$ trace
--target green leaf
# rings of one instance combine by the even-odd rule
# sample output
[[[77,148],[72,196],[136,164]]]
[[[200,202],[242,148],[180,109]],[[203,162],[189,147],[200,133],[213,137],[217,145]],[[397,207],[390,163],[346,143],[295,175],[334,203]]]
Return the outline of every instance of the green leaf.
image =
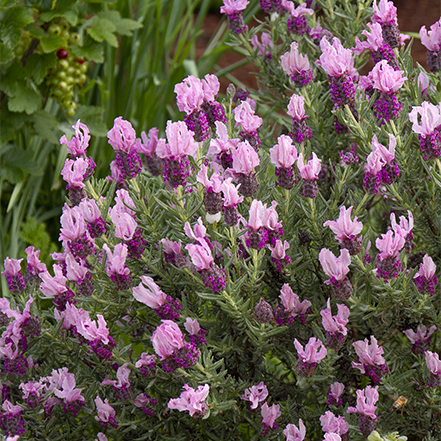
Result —
[[[97,15],[100,17],[108,20],[114,24],[116,33],[127,36],[132,36],[132,31],[143,27],[143,24],[138,22],[131,19],[121,17],[119,11],[102,11]]]
[[[101,43],[97,43],[92,39],[89,36],[83,46],[76,46],[78,45],[69,46],[73,54],[80,58],[84,58],[90,61],[93,61],[97,63],[104,63],[104,54],[103,47]]]
[[[30,159],[31,156],[29,151],[21,149],[17,147],[13,147],[6,152],[1,158],[2,164],[11,167],[15,167],[27,172],[33,175],[40,176],[43,174],[43,170],[41,168],[39,163]]]
[[[43,22],[47,22],[51,21],[55,18],[65,18],[68,23],[72,26],[76,26],[78,22],[78,12],[73,8],[69,9],[49,11],[45,12],[39,16],[39,20]]]
[[[6,69],[6,73],[1,75],[0,88],[5,94],[9,96],[13,96],[16,92],[19,86],[25,83],[24,79],[26,75],[26,73],[21,64],[17,59]]]
[[[87,125],[89,129],[91,134],[95,136],[107,136],[108,129],[104,121],[103,116],[104,110],[102,107],[88,106],[82,106],[80,105],[76,114],[76,118],[80,120]]]
[[[57,119],[50,113],[43,110],[40,110],[32,116],[33,123],[35,130],[39,136],[48,141],[56,145],[59,145],[59,137],[56,136],[54,132],[57,129],[58,123]]]
[[[12,49],[11,49],[2,42],[0,42],[0,64],[5,64],[11,61],[14,57],[14,53]]]
[[[95,16],[87,23],[92,26],[85,29],[88,33],[95,41],[100,42],[107,41],[111,46],[116,47],[118,46],[118,42],[116,37],[113,32],[115,31],[116,27],[112,22],[107,19]]]
[[[56,51],[62,47],[66,47],[67,46],[67,42],[61,36],[55,35],[50,35],[48,36],[44,36],[46,37],[40,39],[40,43],[45,54],[46,53],[50,53]]]
[[[39,54],[33,53],[27,60],[25,68],[27,72],[29,77],[32,77],[36,85],[41,84],[47,74],[49,69],[55,67],[57,62],[57,58],[54,53],[48,54]]]
[[[16,184],[22,180],[23,180],[24,176],[24,174],[20,168],[15,166],[7,165],[0,164],[0,176],[7,181],[12,184]]]
[[[17,89],[13,97],[9,99],[8,103],[8,107],[11,112],[21,112],[25,111],[27,114],[31,114],[37,110],[40,107],[42,98],[40,92],[33,87],[23,82]]]
[[[27,25],[34,22],[33,16],[31,10],[24,7],[14,7],[7,9],[4,13],[0,27],[0,39],[8,46],[12,49],[17,45],[21,37],[21,29]]]

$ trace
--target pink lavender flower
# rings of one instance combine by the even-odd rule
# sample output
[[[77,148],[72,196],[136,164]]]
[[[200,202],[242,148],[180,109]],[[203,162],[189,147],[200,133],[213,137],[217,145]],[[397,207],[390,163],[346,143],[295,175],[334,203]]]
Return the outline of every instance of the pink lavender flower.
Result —
[[[326,357],[327,351],[325,347],[322,342],[314,337],[311,337],[308,342],[305,346],[305,348],[299,343],[297,339],[294,339],[294,345],[297,351],[299,359],[295,367],[296,372],[303,377],[308,377],[312,376],[315,368],[317,364],[321,362],[322,359]]]
[[[358,419],[361,432],[366,438],[376,427],[376,421],[378,416],[375,413],[377,408],[375,405],[379,398],[378,385],[374,388],[369,385],[365,389],[356,391],[357,397],[357,403],[356,407],[349,407],[347,410],[348,413],[358,413]]]
[[[259,405],[259,403],[264,401],[268,396],[268,390],[266,386],[262,380],[258,385],[245,389],[244,394],[240,398],[251,402],[251,409],[256,409]]]
[[[123,180],[132,178],[139,174],[142,168],[142,163],[136,147],[136,133],[130,122],[126,121],[121,117],[119,117],[114,120],[114,126],[107,134],[109,143],[114,149],[116,153],[115,164],[117,167]]]
[[[366,173],[363,182],[363,186],[368,193],[376,194],[381,184],[390,184],[396,181],[400,175],[400,172],[397,164],[395,160],[395,153],[396,139],[393,135],[389,134],[389,149],[386,149],[383,145],[378,142],[376,135],[373,135],[371,146],[372,152],[368,155],[366,164],[364,168]]]
[[[269,430],[273,430],[277,429],[277,425],[275,422],[276,419],[281,416],[280,405],[272,404],[274,405],[270,406],[265,402],[261,408],[261,413],[262,419],[261,421],[263,425],[262,432],[264,435]]]
[[[206,346],[206,342],[205,335],[208,333],[203,329],[201,328],[197,320],[187,317],[187,318],[184,324],[184,327],[189,334],[191,343],[195,346],[199,347],[205,344]]]
[[[364,341],[360,340],[353,343],[353,346],[359,358],[359,363],[352,362],[352,367],[359,369],[361,373],[371,378],[374,383],[380,382],[382,377],[390,371],[385,364],[385,361],[382,355],[383,353],[383,349],[378,343],[374,336],[370,335],[371,345],[366,338]]]
[[[34,246],[30,246],[25,249],[25,253],[27,254],[27,266],[24,275],[23,279],[26,284],[32,284],[40,281],[40,274],[47,271],[46,265],[40,261],[39,256],[41,250],[35,250]]]
[[[94,238],[102,236],[106,231],[106,224],[102,218],[100,210],[95,200],[86,198],[80,202],[79,207],[87,224],[87,227],[90,237]]]
[[[377,118],[378,122],[382,125],[392,119],[397,119],[402,106],[397,99],[396,95],[399,89],[408,78],[403,76],[404,71],[396,70],[385,60],[382,60],[375,65],[369,75],[373,88],[379,90],[380,94],[373,106],[374,114]]]
[[[421,355],[430,348],[430,337],[437,329],[435,325],[431,326],[429,330],[423,325],[418,325],[416,334],[412,329],[405,330],[403,332],[412,344],[412,351],[416,354]]]
[[[26,285],[20,271],[21,271],[21,261],[24,259],[12,259],[7,256],[4,262],[4,266],[5,270],[1,274],[4,276],[6,276],[9,290],[14,293],[20,293],[26,289]]]
[[[261,43],[259,40],[258,36],[254,35],[251,40],[251,44],[254,51],[257,51],[257,55],[263,56],[267,59],[272,59],[271,51],[274,47],[274,45],[271,38],[271,34],[262,32],[261,37]]]
[[[336,107],[341,108],[347,104],[353,113],[356,114],[354,103],[355,95],[354,80],[358,75],[354,65],[354,61],[351,49],[345,49],[338,38],[334,38],[331,44],[326,38],[322,38],[320,42],[320,46],[322,54],[316,64],[324,69],[329,78],[331,90],[331,100],[335,103]]]
[[[414,281],[419,290],[425,294],[433,295],[435,291],[435,286],[437,283],[437,278],[435,274],[436,266],[433,261],[431,257],[425,254],[423,261],[420,265],[419,269],[414,276]]]
[[[63,408],[65,412],[70,412],[76,417],[78,413],[81,408],[85,404],[85,400],[81,393],[81,389],[75,387],[76,383],[74,374],[70,373],[66,373],[60,381],[54,391],[55,396],[63,400]]]
[[[140,394],[133,400],[133,404],[139,409],[143,411],[146,415],[152,416],[154,415],[154,411],[157,403],[157,400],[151,397],[150,395],[146,394]]]
[[[342,441],[342,439],[339,434],[333,433],[325,433],[323,441]]]
[[[70,159],[66,159],[65,164],[61,172],[62,177],[67,183],[66,190],[68,190],[69,199],[72,205],[75,206],[79,205],[81,200],[87,196],[84,189],[85,185],[84,181],[87,176],[87,172],[89,165],[87,160],[81,157],[79,157],[74,160]]]
[[[322,318],[322,323],[324,328],[327,332],[327,335],[325,344],[329,349],[339,350],[343,346],[345,337],[347,334],[347,330],[346,326],[350,312],[348,307],[343,304],[337,304],[338,312],[337,316],[332,316],[330,303],[330,299],[328,298],[326,309],[320,311]]]
[[[276,265],[277,271],[282,272],[284,269],[291,261],[290,257],[286,255],[286,252],[289,248],[289,244],[286,240],[283,242],[278,238],[275,243],[274,247],[268,246],[271,251],[271,258],[272,262]]]
[[[260,161],[258,154],[248,142],[247,140],[243,142],[239,142],[236,149],[232,151],[233,170],[237,180],[241,184],[238,191],[245,197],[251,196],[256,192],[258,187],[255,169],[259,165]]]
[[[248,101],[244,101],[236,107],[233,111],[235,122],[236,120],[235,127],[241,126],[242,130],[239,134],[242,141],[247,141],[253,148],[257,152],[261,143],[258,137],[258,132],[263,122],[262,118],[256,115],[254,110],[251,106]]]
[[[389,44],[392,48],[400,46],[400,34],[398,29],[397,20],[397,10],[392,1],[384,0],[380,0],[378,8],[377,4],[377,0],[374,0],[373,6],[375,13],[372,17],[372,22],[381,24],[382,29],[382,33],[385,43]]]
[[[185,247],[189,253],[191,259],[196,269],[201,275],[204,286],[209,287],[215,292],[219,291],[224,289],[227,277],[225,271],[214,263],[214,260],[211,253],[211,249],[205,239],[201,239],[198,243],[189,244]]]
[[[149,129],[148,135],[143,131],[141,134],[141,138],[136,140],[135,147],[139,154],[143,154],[143,160],[144,164],[152,175],[153,176],[158,176],[163,174],[164,170],[164,160],[158,157],[156,153],[157,146],[160,144],[165,144],[165,138],[158,139],[158,135],[159,131],[156,127]]]
[[[288,106],[288,110],[287,114],[291,116],[293,120],[293,129],[290,135],[293,141],[299,144],[311,136],[311,131],[310,127],[306,125],[305,119],[309,116],[305,115],[304,104],[304,97],[297,95],[293,95],[290,99]]]
[[[298,42],[292,42],[290,48],[290,52],[287,52],[281,56],[281,64],[282,68],[286,73],[291,78],[294,83],[296,87],[300,87],[304,86],[309,83],[312,79],[313,75],[312,71],[307,55],[303,55],[298,51]]]
[[[223,0],[224,5],[220,9],[220,13],[227,15],[228,25],[230,31],[236,34],[240,34],[246,30],[246,28],[242,14],[242,12],[250,2],[247,0]]]
[[[309,198],[315,198],[318,193],[318,186],[317,182],[318,178],[321,168],[321,161],[313,151],[312,155],[312,159],[308,160],[306,166],[304,163],[303,153],[300,153],[297,161],[297,165],[300,175],[303,180],[302,195]]]
[[[295,163],[298,157],[298,153],[296,148],[292,142],[292,138],[286,135],[282,135],[278,137],[278,143],[270,149],[270,158],[272,163],[276,166],[275,173],[278,180],[274,183],[288,190],[294,186],[296,180],[295,177]]]
[[[161,319],[175,320],[179,319],[179,312],[182,308],[178,301],[173,299],[172,297],[165,294],[154,281],[151,277],[145,276],[140,276],[142,282],[138,286],[133,288],[132,292],[135,299],[155,310],[155,311]]]
[[[278,203],[273,200],[270,207],[266,208],[266,204],[264,205],[265,209],[263,216],[263,227],[267,230],[268,234],[268,240],[272,246],[275,246],[277,240],[283,235],[283,231],[282,222],[278,220],[278,214],[276,210]]]
[[[419,32],[421,37],[421,42],[427,49],[427,58],[428,66],[430,71],[435,72],[441,70],[441,58],[440,54],[441,46],[441,17],[440,20],[432,25],[431,26],[429,31],[427,31],[426,27],[422,26]]]
[[[412,130],[419,135],[418,136],[424,159],[429,160],[441,156],[441,110],[440,105],[436,106],[429,102],[425,101],[419,106],[414,106],[409,114],[409,120],[413,123]]]
[[[187,258],[182,251],[182,246],[180,241],[176,242],[171,240],[167,238],[162,238],[160,243],[164,252],[165,261],[171,263],[179,268],[187,266]]]
[[[294,3],[290,1],[291,2],[284,2],[283,4],[285,8],[289,11],[290,15],[287,21],[287,27],[288,33],[293,33],[302,35],[309,32],[310,28],[307,26],[305,15],[313,15],[314,11],[306,6],[306,3],[303,3],[296,7],[294,7]]]
[[[264,205],[261,201],[254,199],[251,204],[249,211],[249,219],[247,225],[248,231],[246,234],[246,243],[248,248],[252,248],[260,250],[264,247],[268,239],[268,232],[265,226],[264,218],[266,213],[266,204]]]
[[[335,237],[340,243],[342,249],[347,249],[351,255],[357,255],[361,250],[362,237],[359,235],[364,225],[359,221],[356,215],[352,221],[351,219],[351,213],[353,209],[352,206],[347,209],[343,205],[340,209],[340,213],[339,218],[335,221],[327,220],[329,221],[324,222],[323,226],[329,226],[331,230],[335,233]]]
[[[74,281],[78,289],[78,294],[84,296],[89,296],[93,294],[94,288],[94,284],[93,279],[86,262],[80,259],[77,261],[70,253],[66,253],[65,257],[66,271],[67,278],[72,281]]]
[[[136,231],[138,226],[136,220],[132,216],[127,213],[123,212],[119,212],[115,209],[109,209],[109,214],[112,221],[115,227],[115,237],[122,239],[127,243],[134,237]]]
[[[0,427],[4,432],[6,436],[10,435],[13,436],[12,440],[17,440],[19,435],[25,434],[24,421],[21,414],[24,408],[18,405],[14,405],[7,399],[3,401],[2,407],[4,411],[2,413],[2,417],[0,421]]]
[[[29,407],[34,408],[40,404],[43,400],[44,395],[45,391],[45,386],[40,380],[39,382],[33,381],[28,381],[30,382],[20,384],[18,389],[22,389],[22,398]]]
[[[334,37],[332,33],[328,30],[322,27],[319,21],[318,21],[316,27],[311,29],[309,34],[311,38],[317,46],[320,46],[320,42],[322,38],[324,38],[328,39],[331,43]]]
[[[156,152],[159,157],[165,160],[164,177],[164,181],[169,184],[175,189],[180,185],[186,186],[186,179],[190,174],[189,162],[186,156],[194,156],[198,148],[198,144],[193,137],[193,132],[189,131],[185,123],[181,121],[175,122],[167,121],[166,133],[168,144],[158,144]]]
[[[380,251],[377,257],[377,261],[376,265],[377,269],[377,278],[383,278],[386,280],[392,277],[398,277],[398,272],[402,270],[400,260],[398,256],[399,252],[403,247],[405,243],[405,237],[400,229],[395,232],[395,236],[393,231],[389,230],[386,234],[382,234],[381,237],[376,239],[376,246]]]
[[[336,417],[331,411],[326,411],[325,414],[320,417],[321,426],[323,431],[330,434],[336,434],[342,437],[349,433],[349,425],[344,419],[344,417],[340,416]]]
[[[143,376],[144,377],[152,377],[155,375],[156,371],[156,362],[157,358],[156,355],[148,355],[148,352],[143,352],[145,353],[142,353],[138,361],[136,362],[135,367],[140,369]]]
[[[61,145],[65,144],[67,148],[68,153],[74,158],[79,157],[85,157],[87,148],[90,140],[89,130],[87,126],[78,120],[76,124],[73,127],[75,131],[75,137],[74,135],[69,142],[64,134],[60,139],[60,143]]]
[[[222,122],[216,121],[215,124],[217,137],[211,139],[207,155],[213,161],[221,165],[225,170],[232,167],[232,160],[231,151],[236,148],[239,141],[239,139],[232,139],[229,137],[226,125]]]
[[[319,254],[319,259],[324,271],[330,278],[324,283],[331,284],[336,299],[346,301],[352,294],[353,288],[346,275],[348,274],[351,261],[350,252],[346,249],[341,249],[338,259],[330,250],[323,248]]]
[[[305,439],[306,433],[306,429],[302,420],[300,419],[299,418],[298,427],[296,425],[292,424],[288,424],[284,430],[283,429],[283,433],[286,437],[286,441],[304,441]]]
[[[294,318],[297,317],[299,318],[301,323],[304,324],[306,319],[306,315],[311,312],[309,310],[311,303],[309,300],[303,300],[301,303],[298,295],[294,293],[290,286],[286,283],[281,287],[279,298],[281,299],[282,307],[283,309],[278,308],[274,311],[274,315],[278,324],[283,325],[291,324]]]
[[[182,412],[184,411],[189,412],[190,416],[199,419],[204,417],[208,414],[209,410],[208,404],[205,401],[208,396],[210,388],[208,384],[198,386],[197,390],[185,384],[184,387],[185,391],[181,393],[180,398],[170,399],[168,406],[169,409],[176,409]]]
[[[126,363],[119,367],[116,374],[117,376],[117,380],[112,380],[106,379],[101,382],[101,385],[112,385],[116,393],[116,397],[124,401],[127,401],[131,399],[131,395],[132,391],[130,386],[132,385],[129,380],[129,376],[132,371],[127,367],[129,363]]]
[[[118,427],[118,423],[117,419],[116,412],[110,404],[107,398],[103,401],[98,395],[94,401],[97,408],[98,416],[95,416],[95,420],[101,423],[104,429],[105,428],[110,425],[111,427],[116,428]]]
[[[215,170],[209,179],[208,174],[208,167],[203,163],[197,176],[197,181],[201,183],[205,187],[204,191],[204,195],[203,199],[206,211],[212,215],[216,214],[222,210],[223,205],[222,190],[222,186],[223,180],[220,174]]]
[[[328,406],[332,404],[337,405],[335,406],[340,406],[342,405],[342,401],[341,397],[344,391],[344,386],[343,384],[338,382],[333,382],[335,383],[331,384],[330,389],[327,393],[329,397],[327,404]],[[324,427],[323,430],[325,430]]]
[[[430,373],[428,380],[428,387],[439,387],[441,383],[441,361],[438,354],[430,351],[425,351],[425,357],[427,368],[429,369]]]
[[[107,274],[114,283],[117,291],[129,289],[132,285],[132,280],[130,270],[125,264],[128,253],[128,248],[126,244],[120,243],[115,246],[113,253],[105,243],[102,250],[106,251],[107,257],[105,267]]]
[[[63,274],[62,268],[58,265],[54,264],[53,266],[54,272],[54,278],[47,272],[41,273],[40,276],[42,282],[40,285],[40,290],[45,296],[54,297],[54,302],[57,308],[61,311],[65,309],[67,304],[71,302],[76,303],[74,299],[75,293],[69,289],[68,289],[66,285],[67,279]]]
[[[232,178],[229,178],[222,182],[222,187],[221,187],[224,199],[223,200],[223,206],[224,220],[227,225],[232,226],[237,225],[238,219],[237,205],[243,201],[245,197],[239,196],[238,189],[238,185],[237,187],[232,184]]]

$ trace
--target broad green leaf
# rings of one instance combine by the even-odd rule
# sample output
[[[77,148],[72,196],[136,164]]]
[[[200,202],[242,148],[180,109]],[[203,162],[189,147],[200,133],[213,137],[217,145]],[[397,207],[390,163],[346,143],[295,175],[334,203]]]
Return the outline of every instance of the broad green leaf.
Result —
[[[69,46],[73,54],[80,58],[84,58],[90,61],[93,61],[97,63],[104,63],[104,52],[102,44],[96,42],[89,37],[87,42],[84,43],[83,46],[76,46],[78,45]]]
[[[55,133],[58,123],[57,119],[51,114],[43,110],[39,110],[41,111],[36,112],[32,117],[34,127],[39,136],[48,141],[56,145],[60,144],[59,143],[59,137],[56,136]]]
[[[56,51],[61,48],[67,46],[67,42],[60,36],[55,35],[51,35],[40,39],[40,43],[45,53],[50,53]]]
[[[17,59],[7,68],[5,73],[1,75],[0,88],[6,95],[11,96],[15,94],[18,87],[22,87],[22,83],[25,85],[24,79],[26,75],[26,71]]]
[[[98,136],[106,136],[108,129],[104,121],[103,116],[104,109],[102,107],[88,106],[79,106],[76,116],[77,119],[81,119],[82,122],[87,125],[90,131],[91,135]]]
[[[8,46],[12,49],[16,46],[20,39],[21,35],[21,29],[30,23],[34,22],[33,16],[31,10],[24,7],[13,7],[5,10],[0,27],[0,39]]]
[[[21,181],[24,177],[23,171],[19,168],[15,166],[0,164],[0,173],[2,177],[3,178],[12,184],[15,184]]]
[[[108,20],[114,24],[116,33],[121,35],[130,36],[132,35],[132,31],[143,27],[142,23],[140,23],[131,19],[121,17],[119,11],[102,11],[97,15],[100,17]]]
[[[48,22],[56,18],[65,18],[68,23],[72,26],[76,26],[78,22],[78,12],[73,8],[69,9],[61,10],[47,11],[40,15],[39,19],[43,22]]]
[[[118,42],[116,37],[113,32],[115,31],[116,27],[112,22],[107,19],[94,16],[88,23],[92,26],[85,29],[88,33],[95,41],[100,42],[107,41],[111,46],[116,47],[118,46]]]
[[[47,74],[49,69],[56,66],[57,58],[54,53],[48,54],[37,54],[33,53],[27,60],[25,68],[28,73],[28,76],[33,78],[34,82],[38,85],[42,83]]]
[[[39,163],[31,159],[32,154],[28,151],[17,148],[19,147],[14,147],[6,152],[1,158],[3,165],[6,165],[10,167],[16,167],[33,175],[42,175],[43,171]]]
[[[0,64],[5,64],[11,61],[14,57],[14,53],[12,49],[11,49],[2,42],[0,42]]]
[[[42,98],[38,90],[25,83],[24,82],[22,86],[18,87],[13,97],[9,99],[8,103],[8,107],[10,111],[15,112],[21,112],[25,111],[27,114],[31,114],[37,110],[40,107]]]

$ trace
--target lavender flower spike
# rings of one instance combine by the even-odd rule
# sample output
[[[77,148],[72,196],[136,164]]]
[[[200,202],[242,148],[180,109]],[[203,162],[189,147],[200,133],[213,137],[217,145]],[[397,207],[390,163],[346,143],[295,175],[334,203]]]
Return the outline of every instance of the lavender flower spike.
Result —
[[[227,16],[229,30],[235,33],[239,34],[246,30],[246,28],[242,14],[242,11],[246,8],[249,3],[249,0],[223,0],[224,5],[220,9],[221,13]]]
[[[252,171],[260,164],[260,160],[258,155],[254,148],[246,141],[242,142],[239,142],[236,149],[232,151],[232,160],[233,164],[232,168],[237,180],[240,184],[239,191],[244,197],[252,196],[257,191],[258,185],[255,171]]]
[[[282,135],[278,137],[278,143],[270,149],[270,157],[271,161],[275,166],[275,173],[277,178],[276,185],[289,190],[295,185],[295,163],[298,157],[298,153],[296,148],[292,142],[292,138],[286,135]]]
[[[262,434],[266,434],[268,430],[277,429],[277,423],[274,423],[276,419],[281,416],[280,405],[273,404],[272,406],[269,406],[266,401],[261,408],[261,413],[262,419],[261,421],[263,425]]]
[[[343,205],[340,209],[340,213],[339,218],[335,221],[327,220],[329,221],[324,222],[323,226],[329,226],[335,234],[335,239],[337,239],[343,249],[347,249],[351,255],[357,255],[361,250],[362,237],[358,235],[362,231],[363,225],[356,216],[351,221],[351,213],[353,209],[352,206],[347,209]]]
[[[75,137],[74,135],[69,142],[64,134],[60,139],[60,143],[61,145],[65,144],[67,148],[68,153],[74,158],[79,157],[85,157],[87,148],[90,140],[89,130],[87,126],[79,121],[78,119],[77,123],[73,127],[75,131]]]
[[[416,334],[412,329],[405,330],[403,332],[412,344],[412,350],[415,354],[420,355],[424,354],[424,352],[428,350],[430,346],[430,337],[437,329],[435,325],[431,326],[429,330],[423,325],[418,325]]]
[[[405,244],[405,237],[401,229],[394,232],[390,230],[385,234],[380,235],[383,237],[376,239],[376,246],[380,251],[377,257],[377,261],[376,265],[377,269],[377,278],[383,278],[386,280],[392,277],[398,277],[398,272],[402,270],[400,260],[398,256],[399,252]]]
[[[7,256],[4,262],[4,266],[5,270],[0,274],[6,276],[9,290],[14,293],[20,293],[26,289],[26,285],[21,274],[21,261],[24,259],[12,259]]]
[[[337,405],[335,406],[340,406],[342,405],[342,401],[341,396],[343,393],[345,388],[343,384],[339,382],[334,382],[334,383],[330,385],[330,389],[327,394],[329,397],[327,404],[328,406],[332,404]]]
[[[240,398],[251,402],[251,409],[256,409],[259,405],[260,402],[265,401],[268,395],[268,390],[266,386],[262,380],[258,385],[245,389],[244,394]]]
[[[377,4],[377,0],[374,0],[373,6],[375,13],[372,17],[372,22],[381,24],[382,29],[382,33],[385,43],[389,44],[392,48],[400,46],[400,34],[398,29],[397,18],[397,9],[394,5],[392,1],[384,0],[380,0],[378,8]]]
[[[366,438],[376,427],[376,422],[378,415],[374,414],[377,409],[375,405],[379,398],[378,385],[374,388],[369,385],[365,389],[356,391],[357,397],[357,403],[356,407],[350,407],[347,409],[347,413],[359,413],[358,419],[361,432]]]
[[[346,249],[342,249],[338,258],[329,250],[323,247],[319,254],[319,259],[324,271],[331,278],[324,283],[331,284],[336,299],[345,301],[352,295],[353,289],[350,282],[346,276],[349,271],[349,266],[351,262],[350,252]]]
[[[340,416],[336,417],[331,411],[326,411],[325,414],[320,417],[320,421],[322,426],[322,430],[328,434],[335,434],[341,437],[343,437],[339,439],[347,440],[349,433],[349,425],[344,419],[344,417]]]
[[[313,76],[310,64],[307,55],[300,55],[298,48],[298,42],[292,42],[290,48],[290,52],[287,52],[281,56],[281,64],[282,68],[286,73],[291,78],[294,83],[296,87],[300,87],[304,86],[310,82]]]
[[[369,344],[367,339],[354,342],[353,346],[359,358],[359,363],[352,362],[352,367],[359,369],[361,373],[370,377],[374,383],[380,382],[382,377],[390,371],[385,364],[385,360],[382,356],[383,352],[383,348],[379,346],[377,341],[374,336],[370,335],[371,344]]]
[[[435,286],[437,283],[437,278],[435,274],[436,266],[431,257],[426,253],[423,258],[423,262],[421,263],[418,271],[414,276],[414,281],[419,290],[424,294],[428,294],[433,295],[435,291]]]
[[[180,411],[186,411],[193,417],[199,419],[205,417],[209,411],[209,407],[205,401],[209,393],[210,386],[207,384],[199,386],[197,390],[196,390],[186,384],[182,387],[186,390],[180,394],[180,398],[170,399],[168,406],[169,409],[176,409]]]
[[[428,387],[436,387],[440,386],[441,382],[441,361],[438,354],[430,351],[426,351],[425,356],[426,364],[430,372],[428,380]]]
[[[308,377],[312,376],[315,368],[317,364],[321,362],[322,359],[326,357],[327,351],[322,342],[314,337],[311,337],[306,345],[304,349],[297,339],[294,339],[294,345],[296,349],[298,354],[299,360],[295,367],[296,372],[303,377]]]
[[[290,135],[293,141],[299,144],[303,142],[307,138],[311,137],[311,131],[310,127],[306,125],[305,119],[309,116],[305,115],[304,104],[304,97],[297,95],[293,95],[290,99],[288,106],[288,110],[287,114],[291,116],[293,121],[293,129]]]
[[[440,20],[432,25],[431,26],[429,32],[423,25],[419,31],[421,38],[421,42],[427,49],[427,59],[429,70],[435,73],[441,69],[441,17]]]
[[[300,175],[303,180],[302,195],[309,198],[315,198],[318,193],[318,186],[317,182],[318,178],[321,168],[321,161],[313,151],[312,157],[305,166],[304,162],[303,153],[300,153],[297,163],[297,167]]]
[[[332,316],[330,303],[330,299],[328,298],[326,309],[320,311],[322,318],[322,323],[324,328],[327,332],[327,335],[325,345],[329,348],[337,351],[344,345],[344,339],[347,334],[347,330],[346,326],[350,312],[348,307],[343,304],[337,304],[338,312],[337,316]]]
[[[409,119],[413,124],[412,129],[418,136],[424,160],[434,159],[441,156],[441,109],[440,105],[436,106],[429,102],[425,101],[419,106],[414,106],[409,114]]]
[[[298,427],[293,424],[288,424],[284,430],[283,429],[283,433],[286,437],[286,441],[304,441],[305,439],[306,433],[306,429],[302,420],[300,419],[299,418]]]

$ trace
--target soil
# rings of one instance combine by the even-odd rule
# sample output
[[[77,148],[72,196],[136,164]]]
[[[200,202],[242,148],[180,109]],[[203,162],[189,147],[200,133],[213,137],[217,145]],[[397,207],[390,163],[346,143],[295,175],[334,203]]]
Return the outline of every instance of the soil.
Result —
[[[430,26],[440,19],[441,15],[441,0],[393,0],[398,12],[398,23],[401,32],[413,32],[418,33],[421,27],[425,25],[429,31]],[[225,19],[221,14],[211,13],[206,16],[203,26],[203,32],[197,42],[197,56],[201,56],[209,43],[211,38],[219,28]],[[255,75],[257,68],[253,65],[248,63],[231,73],[234,77],[248,88],[257,89],[257,83]],[[412,49],[412,54],[415,66],[418,61],[427,71],[426,49],[419,40],[415,39]],[[217,64],[221,69],[229,66],[243,59],[242,55],[230,50],[223,54]],[[223,77],[220,78],[221,87],[220,92],[224,94],[227,86],[231,81]]]

